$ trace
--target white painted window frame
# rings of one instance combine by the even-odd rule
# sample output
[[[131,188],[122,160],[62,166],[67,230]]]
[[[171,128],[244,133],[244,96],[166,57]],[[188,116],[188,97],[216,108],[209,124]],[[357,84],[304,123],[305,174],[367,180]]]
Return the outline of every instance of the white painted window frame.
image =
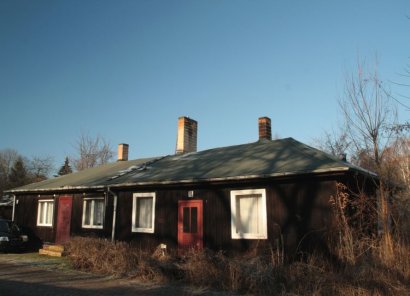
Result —
[[[155,227],[155,211],[156,197],[156,193],[154,192],[150,192],[148,193],[133,193],[132,215],[132,232],[149,233],[154,233]],[[137,208],[137,199],[144,197],[152,197],[153,201],[152,208],[152,219],[151,223],[152,227],[150,228],[144,228],[136,227],[136,223],[137,211],[136,206]]]
[[[103,197],[91,197],[89,198],[84,198],[83,201],[83,205],[82,224],[82,228],[97,229],[103,229],[105,216],[105,198]],[[102,217],[103,222],[102,225],[94,225],[94,221],[95,204],[95,200],[103,200],[104,202]],[[86,202],[91,201],[90,223],[90,225],[86,225],[85,223],[86,207]]]
[[[244,190],[234,190],[230,192],[231,204],[231,235],[232,239],[268,239],[267,230],[267,220],[266,197],[266,189],[246,189]],[[244,195],[249,195],[251,194],[256,194],[261,195],[260,199],[260,203],[261,207],[259,209],[258,217],[261,227],[259,233],[245,233],[237,232],[236,217],[237,216],[236,209],[237,197]]]
[[[54,200],[52,199],[41,199],[43,200],[38,200],[38,205],[37,222],[37,226],[53,227],[54,211]],[[43,221],[46,221],[47,219],[47,211],[41,212],[42,206],[43,203],[52,203],[51,212],[51,219],[50,223],[45,223],[47,222],[40,223],[40,218],[42,214],[43,217]]]

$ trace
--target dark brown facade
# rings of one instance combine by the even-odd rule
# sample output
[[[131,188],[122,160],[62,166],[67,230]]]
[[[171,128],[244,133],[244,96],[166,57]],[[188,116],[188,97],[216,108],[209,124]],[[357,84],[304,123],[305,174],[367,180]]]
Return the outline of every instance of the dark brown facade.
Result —
[[[291,254],[301,250],[325,245],[325,241],[335,224],[330,197],[336,194],[336,181],[346,181],[348,176],[339,175],[308,175],[290,178],[273,178],[231,183],[212,182],[201,184],[127,188],[112,190],[118,197],[116,218],[115,239],[130,242],[135,245],[147,248],[153,248],[162,242],[172,249],[178,248],[178,202],[182,200],[201,200],[203,204],[203,246],[214,250],[239,251],[246,251],[261,243],[267,243],[274,247],[282,241],[287,252]],[[107,191],[95,192],[66,192],[53,195],[16,195],[15,219],[19,224],[27,226],[37,238],[43,242],[55,242],[57,236],[59,205],[59,199],[63,196],[72,198],[70,236],[95,236],[110,239],[113,233],[113,194]],[[266,189],[267,239],[232,239],[231,218],[232,212],[230,194],[232,190],[242,190],[245,189]],[[133,193],[155,192],[156,196],[155,209],[154,232],[149,233],[132,232]],[[93,197],[104,198],[104,222],[101,229],[90,229],[82,227],[83,211],[83,199]],[[53,226],[37,226],[38,203],[42,200],[54,200]]]

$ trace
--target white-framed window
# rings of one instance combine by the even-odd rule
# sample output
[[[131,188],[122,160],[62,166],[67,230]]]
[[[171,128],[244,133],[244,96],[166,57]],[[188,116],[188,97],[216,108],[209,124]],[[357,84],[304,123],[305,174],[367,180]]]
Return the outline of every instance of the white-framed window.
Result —
[[[103,197],[99,198],[84,198],[83,203],[82,228],[94,228],[101,229],[103,228],[104,216],[105,201]]]
[[[149,193],[134,193],[133,196],[132,219],[132,232],[154,233],[155,209],[155,204],[156,194],[153,192]]]
[[[266,189],[250,189],[248,190],[237,190],[231,191],[231,225],[232,239],[267,239],[267,225],[266,202]]]
[[[52,200],[39,200],[38,203],[37,224],[37,226],[52,226],[53,224],[54,201],[54,200],[50,199]]]

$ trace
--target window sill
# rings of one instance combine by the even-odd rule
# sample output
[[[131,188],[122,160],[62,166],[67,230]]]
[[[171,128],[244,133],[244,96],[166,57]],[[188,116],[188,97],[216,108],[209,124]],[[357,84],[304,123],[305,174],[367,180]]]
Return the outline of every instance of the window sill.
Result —
[[[132,232],[135,233],[154,233],[154,229],[137,228],[132,228]]]
[[[257,240],[268,239],[267,235],[263,235],[249,234],[239,234],[231,237],[233,238],[231,239],[255,239]]]
[[[103,226],[96,226],[86,225],[82,225],[82,228],[87,229],[103,229]]]

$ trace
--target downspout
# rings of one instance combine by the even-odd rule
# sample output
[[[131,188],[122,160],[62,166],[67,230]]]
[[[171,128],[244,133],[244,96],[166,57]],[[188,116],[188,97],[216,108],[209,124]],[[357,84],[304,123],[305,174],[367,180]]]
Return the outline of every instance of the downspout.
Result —
[[[16,196],[17,195],[13,194],[13,202],[12,217],[12,221],[16,220],[15,219],[15,214],[16,200]]]
[[[117,201],[118,197],[116,193],[111,191],[109,186],[108,188],[107,186],[107,192],[113,195],[113,215],[112,228],[111,241],[114,242],[115,240],[115,234],[116,224],[117,206]]]

